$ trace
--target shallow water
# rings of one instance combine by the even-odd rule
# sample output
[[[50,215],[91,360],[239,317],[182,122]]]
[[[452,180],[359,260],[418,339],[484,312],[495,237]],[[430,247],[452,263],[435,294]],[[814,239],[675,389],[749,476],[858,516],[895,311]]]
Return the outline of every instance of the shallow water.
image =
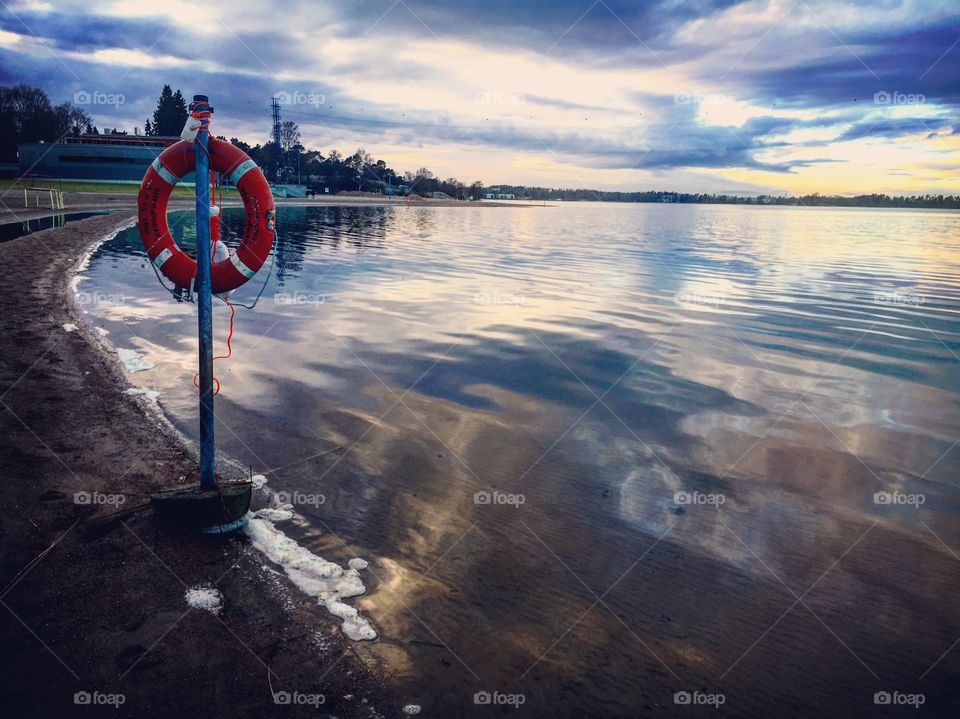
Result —
[[[960,213],[938,211],[580,203],[526,208],[281,208],[280,242],[256,311],[238,310],[231,359],[216,362],[219,447],[293,496],[306,523],[290,531],[328,559],[368,558],[370,594],[356,603],[378,628],[380,639],[361,648],[427,716],[490,715],[483,691],[524,697],[518,716],[673,714],[676,691],[723,693],[726,707],[746,715],[774,707],[854,716],[873,711],[873,692],[918,685],[932,704],[958,701],[947,680],[959,663],[947,650],[960,634],[960,619],[943,601],[958,592],[960,414]],[[90,321],[105,328],[116,347],[136,348],[158,367],[132,376],[134,383],[157,390],[164,410],[191,436],[196,425],[194,306],[174,301],[155,279],[133,228],[97,250],[79,290]],[[227,308],[216,305],[217,352],[224,350]],[[262,286],[262,272],[233,298],[250,303]],[[190,241],[189,217],[172,216]],[[225,210],[227,224],[243,222],[239,212]]]
[[[54,214],[50,216],[8,223],[0,225],[0,242],[6,242],[38,231],[55,227],[61,227],[67,223],[81,220],[93,216],[103,214],[109,214],[109,210],[100,212],[83,212]]]

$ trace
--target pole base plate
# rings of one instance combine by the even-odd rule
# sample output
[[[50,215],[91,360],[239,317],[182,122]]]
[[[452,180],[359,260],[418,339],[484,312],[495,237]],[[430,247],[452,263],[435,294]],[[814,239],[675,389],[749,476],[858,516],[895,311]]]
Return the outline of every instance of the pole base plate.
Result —
[[[249,509],[252,497],[252,482],[248,480],[218,483],[213,489],[205,490],[195,484],[174,487],[157,493],[151,496],[151,503],[155,516],[162,522],[186,529],[216,533],[231,531],[242,526],[242,521]]]

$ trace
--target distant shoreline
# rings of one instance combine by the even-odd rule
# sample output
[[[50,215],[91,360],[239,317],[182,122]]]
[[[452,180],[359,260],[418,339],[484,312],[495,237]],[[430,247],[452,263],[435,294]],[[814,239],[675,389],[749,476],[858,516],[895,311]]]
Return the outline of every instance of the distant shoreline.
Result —
[[[810,194],[789,196],[762,194],[752,196],[706,193],[690,193],[663,191],[617,192],[584,189],[572,190],[554,190],[530,187],[510,188],[525,202],[537,204],[545,202],[602,202],[614,204],[724,204],[770,206],[881,208],[924,209],[960,209],[960,195],[933,195],[891,196],[881,193],[874,193],[851,196]],[[528,193],[535,194],[531,198]]]
[[[19,206],[17,193],[11,193],[5,206],[0,206],[0,222],[26,221],[58,214],[82,211],[136,209],[137,193],[113,192],[80,192],[64,191],[64,209],[51,209],[44,199],[38,207],[30,197],[31,206],[25,207]],[[480,202],[470,201],[427,199],[412,200],[408,201],[403,198],[373,197],[325,196],[314,199],[294,198],[274,198],[277,206],[342,207],[456,207],[462,208],[523,207],[539,206],[543,203],[532,203],[484,201]],[[169,202],[169,210],[189,209],[195,206],[193,197],[172,195]],[[224,207],[242,206],[240,198],[225,196],[222,203]]]
[[[865,209],[960,210],[960,207],[942,206],[929,207],[890,205],[848,205],[824,203],[813,205],[799,203],[723,202],[670,202],[610,200],[576,200],[558,201],[554,200],[476,201],[444,200],[423,198],[409,201],[402,198],[342,196],[324,196],[313,199],[295,198],[275,198],[276,206],[303,207],[393,207],[520,208],[566,205],[574,205],[589,202],[617,205],[643,204],[686,205],[729,205],[776,208],[780,207],[814,209],[818,208]],[[19,207],[14,201],[0,208],[0,224],[39,219],[65,213],[104,210],[123,210],[136,208],[136,195],[132,193],[94,192],[64,192],[64,209],[58,210],[43,206]],[[191,209],[194,205],[194,198],[174,195],[170,198],[169,207],[171,211]],[[236,197],[224,197],[223,207],[238,207],[243,205]]]

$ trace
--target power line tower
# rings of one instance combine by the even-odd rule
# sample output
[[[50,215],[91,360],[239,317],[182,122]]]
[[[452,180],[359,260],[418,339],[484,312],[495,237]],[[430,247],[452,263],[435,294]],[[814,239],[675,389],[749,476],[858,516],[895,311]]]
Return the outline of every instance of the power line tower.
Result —
[[[274,176],[275,180],[282,180],[281,175],[284,164],[283,150],[281,144],[281,124],[280,105],[277,97],[272,97],[271,102],[273,125],[273,138],[275,145],[275,153]]]

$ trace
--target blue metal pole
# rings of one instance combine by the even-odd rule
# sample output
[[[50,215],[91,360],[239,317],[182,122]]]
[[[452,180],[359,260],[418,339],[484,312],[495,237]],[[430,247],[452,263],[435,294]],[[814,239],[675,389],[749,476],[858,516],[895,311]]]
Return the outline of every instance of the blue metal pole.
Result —
[[[198,310],[200,417],[200,483],[202,489],[212,489],[215,485],[215,451],[212,332],[211,252],[210,243],[210,171],[207,150],[209,135],[209,115],[200,120],[201,126],[195,140],[195,167],[197,240],[197,268],[196,286]],[[191,109],[197,112],[211,111],[207,96],[195,95]]]

